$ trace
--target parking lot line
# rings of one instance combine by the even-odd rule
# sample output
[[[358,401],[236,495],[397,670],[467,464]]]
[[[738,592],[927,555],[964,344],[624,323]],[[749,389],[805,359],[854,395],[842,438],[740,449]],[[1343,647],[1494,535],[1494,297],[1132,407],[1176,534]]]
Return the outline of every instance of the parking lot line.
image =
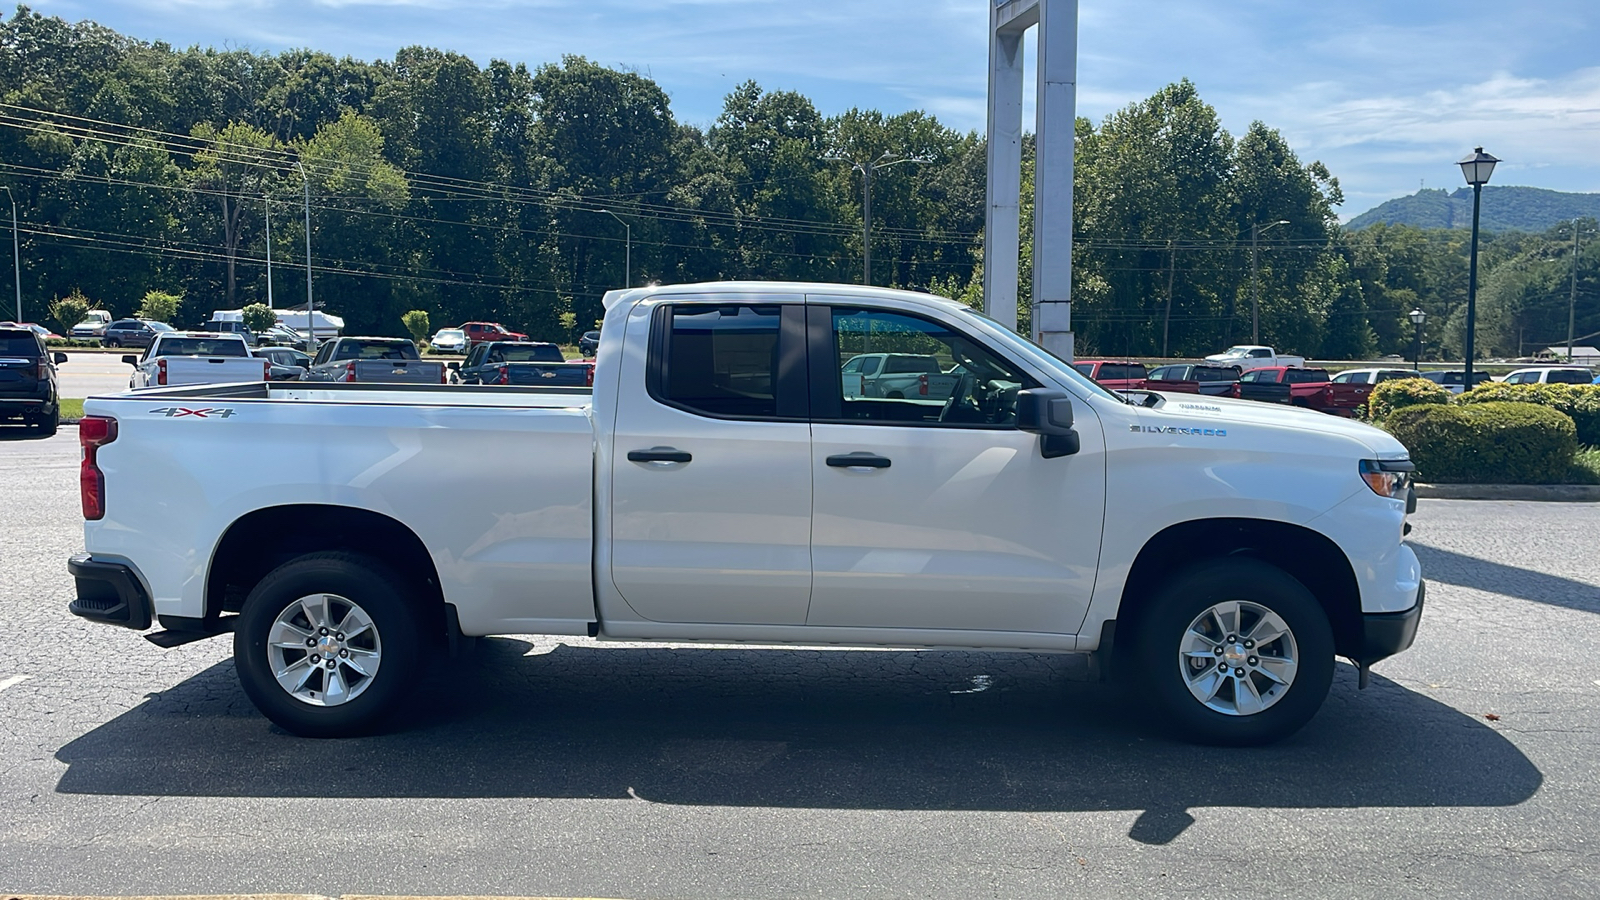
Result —
[[[20,674],[0,678],[0,691],[3,691],[32,677],[32,676],[24,674]]]

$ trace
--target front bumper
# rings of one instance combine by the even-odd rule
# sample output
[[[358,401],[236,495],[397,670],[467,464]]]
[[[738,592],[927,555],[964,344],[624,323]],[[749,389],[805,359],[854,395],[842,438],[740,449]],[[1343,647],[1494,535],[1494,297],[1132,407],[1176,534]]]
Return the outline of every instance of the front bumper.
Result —
[[[1385,613],[1366,613],[1362,615],[1362,631],[1358,653],[1353,656],[1356,662],[1366,666],[1399,653],[1409,648],[1414,641],[1424,607],[1426,583],[1422,581],[1418,584],[1416,604],[1410,609],[1401,612]]]
[[[68,569],[76,581],[76,599],[69,604],[69,612],[89,620],[141,630],[149,628],[152,622],[152,604],[142,584],[131,567],[118,563],[96,561],[85,553],[69,558]]]

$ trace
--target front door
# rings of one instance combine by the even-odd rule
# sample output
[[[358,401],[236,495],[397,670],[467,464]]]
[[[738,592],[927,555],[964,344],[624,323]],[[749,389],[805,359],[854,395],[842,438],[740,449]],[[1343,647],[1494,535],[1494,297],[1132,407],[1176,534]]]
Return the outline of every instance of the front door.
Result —
[[[1081,627],[1093,589],[1104,511],[1104,440],[1088,404],[1075,404],[1082,448],[1079,454],[1045,460],[1037,436],[1015,430],[1016,392],[1041,385],[1021,367],[954,327],[920,315],[884,309],[812,306],[812,476],[815,496],[812,535],[813,581],[808,625],[1073,634]],[[928,378],[932,390],[894,399],[856,396],[841,363],[866,352],[935,356],[942,376]]]
[[[625,346],[649,351],[624,354],[612,452],[612,582],[629,607],[644,619],[665,623],[804,624],[810,595],[811,443],[806,408],[803,304],[763,302],[761,297],[691,303],[675,296],[670,304],[640,304],[628,319]]]

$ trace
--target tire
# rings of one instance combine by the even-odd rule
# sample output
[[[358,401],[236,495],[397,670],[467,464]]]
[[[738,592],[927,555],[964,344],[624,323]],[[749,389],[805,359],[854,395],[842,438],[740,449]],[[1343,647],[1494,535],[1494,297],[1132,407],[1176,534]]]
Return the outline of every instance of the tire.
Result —
[[[1198,743],[1236,746],[1269,744],[1295,733],[1315,715],[1328,694],[1334,667],[1333,636],[1326,612],[1304,585],[1282,570],[1258,560],[1237,557],[1198,564],[1178,573],[1159,590],[1138,620],[1131,644],[1131,681],[1157,717],[1177,737]],[[1268,642],[1256,643],[1253,638],[1282,628],[1284,633]],[[1229,673],[1222,661],[1237,663]]]
[[[374,732],[409,697],[419,671],[423,644],[421,602],[398,575],[375,559],[347,552],[325,552],[304,555],[273,570],[249,593],[236,626],[234,641],[235,664],[245,693],[268,719],[291,733],[307,737],[349,737]],[[310,656],[318,650],[326,651],[335,668]],[[316,640],[320,646],[303,650],[301,640]],[[283,682],[274,672],[284,672]]]
[[[50,417],[37,423],[35,429],[38,434],[44,437],[50,437],[55,435],[59,431],[60,417],[59,405],[52,413]]]
[[[115,349],[120,348],[122,345],[120,341],[115,339],[111,339],[103,341],[106,347]]]
[[[895,390],[887,393],[885,399],[893,399],[897,400],[904,399],[904,395],[901,391]]]

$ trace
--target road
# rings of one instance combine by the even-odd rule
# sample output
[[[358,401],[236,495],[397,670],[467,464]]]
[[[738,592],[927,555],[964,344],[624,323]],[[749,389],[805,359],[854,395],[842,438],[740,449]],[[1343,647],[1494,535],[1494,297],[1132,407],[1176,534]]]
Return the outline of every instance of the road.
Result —
[[[266,892],[686,897],[1531,897],[1600,896],[1600,556],[1591,551],[1600,505],[1422,501],[1413,538],[1432,585],[1417,647],[1380,665],[1368,691],[1341,665],[1328,705],[1302,733],[1272,748],[1246,750],[1196,748],[1153,737],[1114,691],[1090,681],[1079,658],[1025,654],[605,646],[582,639],[494,639],[469,662],[439,662],[403,729],[351,742],[291,738],[258,717],[236,684],[225,639],[161,651],[135,634],[71,618],[64,558],[80,546],[74,428],[50,440],[0,440],[6,497],[0,513],[0,859],[0,889],[36,893],[192,894]]]
[[[121,361],[123,353],[96,351],[66,350],[68,361],[58,366],[61,397],[80,399],[99,394],[113,393],[128,390],[132,368]],[[137,354],[141,351],[129,349],[126,353]]]

